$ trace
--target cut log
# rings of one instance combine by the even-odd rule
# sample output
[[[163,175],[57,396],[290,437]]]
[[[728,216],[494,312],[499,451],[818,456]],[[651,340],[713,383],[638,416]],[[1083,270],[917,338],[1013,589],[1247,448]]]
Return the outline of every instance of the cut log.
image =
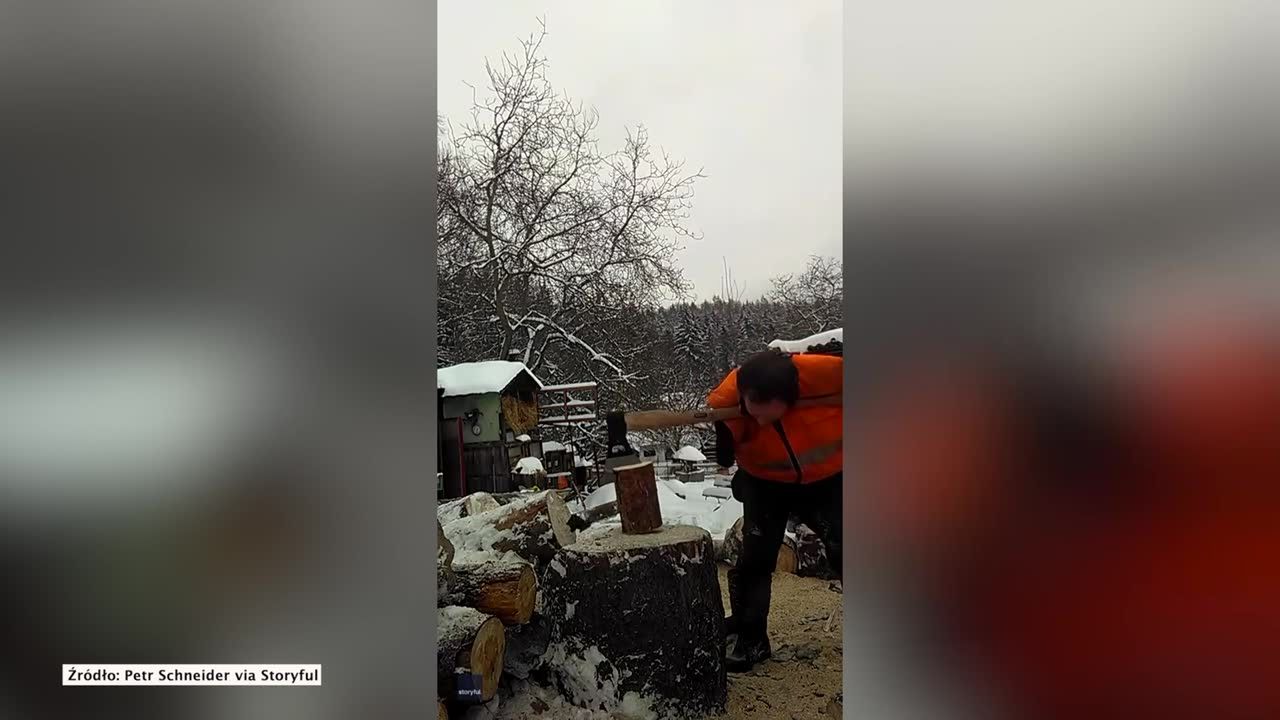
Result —
[[[784,537],[784,541],[779,550],[774,572],[778,573],[795,574],[798,567],[797,554],[792,541],[789,537]]]
[[[717,560],[736,566],[741,555],[743,536],[743,518],[739,518],[727,532],[716,554]],[[784,535],[784,541],[779,549],[775,572],[795,574],[799,565],[799,557],[796,546],[796,542],[792,537]]]
[[[448,713],[445,704],[442,700],[438,700],[438,720],[448,720]]]
[[[578,542],[559,553],[543,575],[543,609],[553,622],[552,642],[546,667],[566,696],[577,705],[599,710],[617,710],[627,693],[634,692],[654,700],[658,716],[702,717],[722,710],[727,697],[723,639],[724,613],[710,535],[703,529],[687,526],[667,526],[654,533],[626,534],[617,526],[596,528],[582,533]]]
[[[830,565],[826,554],[825,547],[817,534],[807,526],[803,524],[796,524],[795,529],[795,546],[797,558],[797,567],[796,574],[809,577],[815,577],[823,579],[831,579],[837,577]]]
[[[507,628],[506,647],[504,665],[504,674],[526,681],[533,672],[543,665],[551,639],[552,622],[543,614],[535,613],[527,623]]]
[[[489,495],[501,505],[506,505],[514,501],[528,498],[534,492],[528,491],[515,491],[517,492],[494,493]],[[554,492],[567,502],[573,495],[572,489],[555,489],[547,491]]]
[[[452,564],[455,552],[453,545],[446,536],[440,523],[437,518],[438,540],[437,569],[437,582],[438,598],[442,601],[438,604],[444,605],[443,598],[447,593],[452,580]]]
[[[619,514],[618,506],[616,501],[609,501],[586,511],[584,518],[589,524],[594,523],[600,520],[614,516]]]
[[[447,698],[456,698],[455,678],[458,671],[467,671],[479,677],[480,696],[461,699],[473,702],[487,702],[496,694],[501,677],[505,646],[504,628],[500,620],[471,608],[448,606],[439,609],[437,638],[438,658],[438,686]]]
[[[459,554],[459,560],[464,561],[463,555],[482,553],[499,556],[510,552],[540,568],[553,557],[558,550],[574,541],[574,534],[568,525],[569,511],[560,495],[553,492],[542,492],[531,494],[495,509],[446,524],[443,529]]]
[[[640,534],[658,531],[662,526],[662,519],[657,492],[654,466],[652,462],[643,462],[638,464],[614,468],[617,502],[623,534]]]
[[[722,550],[717,559],[732,566],[736,566],[741,553],[743,533],[742,530],[743,518],[739,518],[730,528],[725,534],[722,544]]]
[[[476,492],[465,497],[464,502],[465,516],[471,516],[480,514],[487,511],[495,509],[501,506],[499,502],[488,493],[482,492]]]
[[[533,567],[525,561],[494,561],[483,563],[461,563],[452,566],[452,574],[444,604],[469,607],[496,617],[507,625],[523,624],[530,620],[535,607],[537,586]]]

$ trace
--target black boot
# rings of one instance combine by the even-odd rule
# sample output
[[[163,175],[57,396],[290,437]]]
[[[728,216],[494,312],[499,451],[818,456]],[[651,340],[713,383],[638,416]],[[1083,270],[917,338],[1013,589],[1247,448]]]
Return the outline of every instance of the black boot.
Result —
[[[771,647],[766,633],[757,630],[736,633],[729,638],[726,649],[725,666],[727,672],[740,673],[750,671],[754,665],[771,657]]]

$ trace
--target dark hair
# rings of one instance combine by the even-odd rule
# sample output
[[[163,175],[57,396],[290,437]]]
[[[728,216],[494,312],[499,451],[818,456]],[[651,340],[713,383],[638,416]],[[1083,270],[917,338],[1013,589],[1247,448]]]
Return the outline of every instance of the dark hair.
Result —
[[[799,398],[799,376],[797,368],[789,356],[775,350],[769,350],[754,355],[747,359],[738,370],[737,385],[740,396],[745,400],[749,395],[753,402],[767,403],[776,400],[782,400],[789,406],[794,405]]]

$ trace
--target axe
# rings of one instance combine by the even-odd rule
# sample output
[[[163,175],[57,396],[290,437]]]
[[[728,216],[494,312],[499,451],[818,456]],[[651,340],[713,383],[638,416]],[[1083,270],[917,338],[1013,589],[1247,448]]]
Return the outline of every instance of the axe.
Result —
[[[611,472],[616,468],[638,463],[640,459],[639,453],[628,443],[627,435],[630,431],[687,426],[709,423],[740,417],[744,414],[740,406],[727,408],[706,408],[689,411],[650,410],[626,412],[616,410],[606,415],[607,443],[606,471]],[[841,407],[843,399],[842,393],[799,399],[793,408],[820,407]],[[589,512],[583,516],[575,515],[570,518],[570,527],[575,530],[586,529],[596,518],[591,518]]]
[[[639,454],[628,444],[627,435],[631,431],[696,425],[743,417],[742,407],[725,408],[706,408],[689,411],[672,411],[656,410],[625,412],[617,411],[609,413],[606,417],[608,451],[606,465],[607,470],[639,461]],[[843,394],[834,394],[799,399],[793,408],[817,407],[838,407],[842,405]]]

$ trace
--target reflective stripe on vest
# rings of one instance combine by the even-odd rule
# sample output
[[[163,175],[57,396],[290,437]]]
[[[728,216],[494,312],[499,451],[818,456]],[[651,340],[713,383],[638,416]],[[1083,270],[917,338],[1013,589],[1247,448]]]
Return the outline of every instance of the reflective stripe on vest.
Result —
[[[842,450],[843,441],[841,437],[833,442],[809,449],[796,455],[796,460],[801,466],[802,470],[806,467],[823,463]],[[761,469],[781,472],[795,470],[789,458],[783,461],[754,463]]]

